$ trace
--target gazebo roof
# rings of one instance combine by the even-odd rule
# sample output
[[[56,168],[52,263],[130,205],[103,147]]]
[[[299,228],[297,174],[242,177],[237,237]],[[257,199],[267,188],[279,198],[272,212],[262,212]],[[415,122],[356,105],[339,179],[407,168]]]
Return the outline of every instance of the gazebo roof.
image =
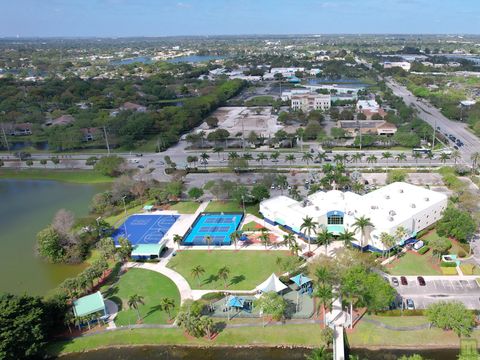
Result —
[[[228,300],[228,306],[232,307],[236,307],[243,308],[244,304],[244,299],[240,297],[234,296],[230,296]]]
[[[295,276],[289,279],[294,282],[296,285],[301,286],[308,283],[312,281],[311,279],[306,276],[302,274],[299,274]]]
[[[80,317],[95,313],[101,311],[105,311],[105,305],[103,297],[101,293],[98,290],[97,292],[80,298],[73,302],[73,307],[74,313],[76,317]]]
[[[256,287],[256,289],[262,292],[269,292],[273,291],[278,293],[279,292],[287,288],[287,286],[280,281],[277,276],[273,273],[269,278],[262,283]]]
[[[134,247],[132,251],[131,256],[159,256],[159,255],[161,251],[164,246],[164,242],[160,244],[139,244]]]

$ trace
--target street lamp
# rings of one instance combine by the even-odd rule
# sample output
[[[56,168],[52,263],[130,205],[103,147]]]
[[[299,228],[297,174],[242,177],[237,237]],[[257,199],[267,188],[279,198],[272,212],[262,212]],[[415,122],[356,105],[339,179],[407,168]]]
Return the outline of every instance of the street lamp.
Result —
[[[122,199],[124,207],[125,218],[124,225],[125,235],[127,239],[128,237],[126,224],[127,214],[126,205],[125,200],[126,196],[123,196]]]
[[[241,197],[242,199],[242,203],[243,209],[244,215],[246,211],[245,208],[244,195],[242,195]]]

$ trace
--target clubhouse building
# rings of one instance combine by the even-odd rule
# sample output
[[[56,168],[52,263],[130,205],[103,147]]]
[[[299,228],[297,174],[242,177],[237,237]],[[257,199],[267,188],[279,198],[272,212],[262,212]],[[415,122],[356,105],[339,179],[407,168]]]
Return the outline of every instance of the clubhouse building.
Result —
[[[299,235],[305,238],[305,231],[300,229],[305,217],[312,217],[319,227],[325,227],[333,235],[337,236],[347,230],[355,233],[354,245],[361,247],[365,250],[380,251],[385,250],[379,235],[385,232],[394,236],[397,228],[402,227],[406,230],[407,235],[397,241],[401,246],[410,239],[414,238],[418,232],[437,222],[441,217],[447,206],[447,195],[421,187],[401,182],[396,182],[363,195],[335,190],[324,192],[320,191],[308,196],[304,201],[299,202],[287,196],[278,196],[262,201],[260,205],[260,211],[268,223],[284,226]],[[355,229],[354,224],[356,219],[363,216],[370,219],[373,226],[366,228],[363,235],[360,229]]]

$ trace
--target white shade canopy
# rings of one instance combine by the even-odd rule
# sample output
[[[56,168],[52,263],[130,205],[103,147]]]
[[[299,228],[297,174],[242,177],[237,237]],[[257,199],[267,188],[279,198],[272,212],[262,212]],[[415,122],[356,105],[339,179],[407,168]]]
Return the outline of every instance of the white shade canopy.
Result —
[[[256,287],[256,290],[263,292],[269,292],[273,291],[278,293],[279,292],[287,288],[287,286],[281,282],[277,276],[273,273],[269,278],[262,283]]]

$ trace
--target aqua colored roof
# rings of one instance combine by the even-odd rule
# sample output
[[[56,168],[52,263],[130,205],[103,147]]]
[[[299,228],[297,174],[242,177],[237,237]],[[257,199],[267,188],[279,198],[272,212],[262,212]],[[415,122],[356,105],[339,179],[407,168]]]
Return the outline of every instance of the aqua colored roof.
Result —
[[[159,256],[159,255],[161,251],[164,246],[164,243],[160,244],[140,244],[135,246],[132,251],[131,256],[150,256],[154,255]]]
[[[240,297],[232,296],[229,299],[228,304],[230,307],[234,307],[243,308],[244,304],[244,299]]]
[[[105,312],[105,307],[104,300],[102,295],[98,290],[98,292],[82,297],[78,299],[73,302],[74,308],[73,307],[75,316],[80,317],[102,311]]]
[[[327,231],[335,235],[339,235],[339,234],[344,232],[344,226],[342,225],[327,225]]]
[[[293,282],[299,286],[301,286],[308,283],[312,281],[311,279],[306,276],[302,274],[299,274],[294,277],[290,278]]]

